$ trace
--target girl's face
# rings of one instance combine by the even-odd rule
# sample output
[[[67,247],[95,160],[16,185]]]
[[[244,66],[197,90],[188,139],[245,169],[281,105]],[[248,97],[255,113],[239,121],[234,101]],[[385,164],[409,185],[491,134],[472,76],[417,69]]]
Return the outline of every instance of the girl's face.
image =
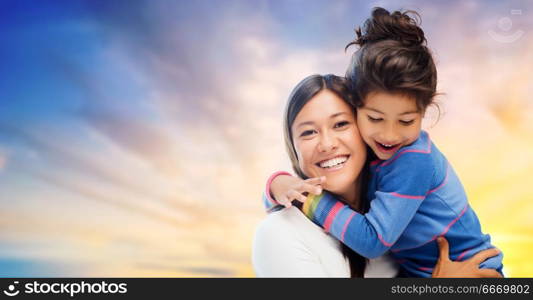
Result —
[[[334,93],[328,90],[322,90],[307,103],[297,115],[291,127],[294,145],[298,159],[299,166],[303,173],[309,177],[326,176],[326,181],[324,189],[340,195],[354,193],[355,183],[364,165],[366,158],[366,149],[357,128],[353,108]]]
[[[364,106],[358,109],[358,116],[357,120],[360,133],[365,142],[370,146],[379,159],[384,160],[391,158],[401,147],[411,144],[418,138],[420,133],[423,114],[417,107],[415,99],[401,94],[393,94],[381,92],[374,92],[369,94],[364,101]]]

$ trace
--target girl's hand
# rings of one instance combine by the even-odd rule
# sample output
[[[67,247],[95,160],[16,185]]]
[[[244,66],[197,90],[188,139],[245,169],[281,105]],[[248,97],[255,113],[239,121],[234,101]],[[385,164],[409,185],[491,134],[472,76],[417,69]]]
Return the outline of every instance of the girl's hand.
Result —
[[[504,277],[500,273],[493,269],[480,269],[479,264],[489,258],[499,254],[499,250],[495,248],[484,250],[479,252],[469,259],[461,262],[451,261],[449,257],[449,245],[446,239],[440,236],[437,240],[440,254],[439,258],[433,272],[432,277],[437,278],[500,278]]]
[[[270,188],[270,193],[277,202],[286,207],[292,207],[291,201],[296,200],[302,202],[302,203],[306,201],[307,195],[309,193],[319,195],[322,193],[322,186],[326,180],[325,176],[313,178],[310,178],[306,180],[296,177],[285,175],[280,175],[273,179]]]

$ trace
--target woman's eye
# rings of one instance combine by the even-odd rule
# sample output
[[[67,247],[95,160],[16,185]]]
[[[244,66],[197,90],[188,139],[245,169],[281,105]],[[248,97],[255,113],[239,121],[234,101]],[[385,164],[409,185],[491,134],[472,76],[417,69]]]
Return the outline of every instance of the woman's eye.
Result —
[[[315,131],[313,130],[307,130],[303,132],[302,132],[300,136],[303,137],[312,135]]]
[[[349,124],[349,122],[347,121],[343,121],[336,123],[334,126],[334,128],[340,128],[345,126]]]
[[[410,125],[414,123],[414,120],[404,121],[406,120],[400,120],[400,122],[401,124],[406,126]]]
[[[381,118],[374,118],[370,116],[368,116],[368,120],[371,122],[378,122],[384,120]]]

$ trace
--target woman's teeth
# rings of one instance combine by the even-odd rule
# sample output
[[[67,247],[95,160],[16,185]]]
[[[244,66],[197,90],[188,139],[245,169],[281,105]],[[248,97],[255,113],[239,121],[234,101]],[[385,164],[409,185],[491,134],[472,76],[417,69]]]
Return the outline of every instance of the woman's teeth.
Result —
[[[320,162],[319,165],[322,168],[329,168],[334,167],[338,165],[342,164],[346,162],[348,158],[348,156],[341,156],[343,157],[338,157],[328,160]]]

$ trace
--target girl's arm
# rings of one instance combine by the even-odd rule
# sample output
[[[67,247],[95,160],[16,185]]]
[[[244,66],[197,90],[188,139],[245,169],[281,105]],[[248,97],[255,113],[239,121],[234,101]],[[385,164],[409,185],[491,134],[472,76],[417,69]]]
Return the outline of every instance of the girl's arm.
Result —
[[[385,253],[397,240],[411,221],[425,197],[431,192],[434,173],[432,158],[428,155],[410,152],[402,155],[396,159],[394,167],[375,171],[384,173],[378,175],[381,179],[379,191],[376,191],[369,210],[366,214],[361,214],[355,211],[331,194],[326,192],[319,196],[310,195],[304,205],[302,210],[311,220],[356,252],[368,258],[375,258]],[[416,160],[416,169],[412,164],[412,160]]]
[[[368,258],[375,258],[385,253],[396,241],[410,222],[431,186],[433,175],[433,167],[413,168],[410,164],[414,154],[418,166],[431,166],[432,162],[430,155],[420,155],[416,153],[406,153],[396,160],[397,167],[387,171],[383,174],[384,182],[376,193],[369,212],[363,215],[355,211],[327,191],[316,197],[325,178],[314,178],[303,180],[297,177],[288,176],[287,172],[276,172],[269,178],[263,199],[268,211],[272,211],[281,204],[288,207],[293,199],[304,202],[302,210],[308,218],[355,251]],[[307,200],[302,198],[307,194]],[[278,199],[284,203],[279,203]]]

